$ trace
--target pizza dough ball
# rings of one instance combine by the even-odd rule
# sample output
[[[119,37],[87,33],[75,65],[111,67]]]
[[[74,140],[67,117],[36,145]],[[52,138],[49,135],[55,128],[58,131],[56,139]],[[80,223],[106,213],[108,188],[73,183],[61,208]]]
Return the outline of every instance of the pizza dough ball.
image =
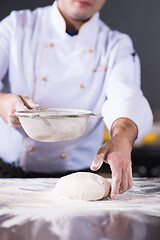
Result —
[[[111,186],[109,181],[105,178],[96,174],[91,173],[87,172],[78,172],[76,173],[70,174],[59,179],[55,187],[54,192],[55,192],[61,195],[68,197],[72,199],[84,200],[89,201],[101,199],[109,194]]]

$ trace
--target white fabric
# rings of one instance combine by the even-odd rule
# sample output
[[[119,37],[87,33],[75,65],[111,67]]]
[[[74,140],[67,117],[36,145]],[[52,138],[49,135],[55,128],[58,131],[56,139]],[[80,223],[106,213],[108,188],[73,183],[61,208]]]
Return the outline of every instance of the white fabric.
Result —
[[[54,107],[87,109],[99,114],[102,111],[107,126],[110,130],[112,124],[117,118],[126,117],[134,121],[138,128],[138,141],[149,132],[152,122],[152,114],[148,102],[144,97],[140,89],[140,66],[138,56],[132,56],[134,49],[131,40],[128,35],[113,31],[99,19],[99,13],[95,14],[90,20],[81,27],[78,35],[72,37],[65,32],[65,22],[57,8],[57,4],[55,1],[53,6],[39,8],[33,11],[28,10],[18,11],[14,11],[0,23],[0,89],[2,92],[4,86],[6,91],[18,94],[28,96],[42,107]],[[86,131],[82,136],[74,140],[52,143],[42,143],[27,139],[25,134],[21,128],[14,129],[8,126],[0,119],[0,157],[7,162],[14,162],[18,165],[22,165],[26,171],[49,172],[58,172],[66,170],[77,170],[89,167],[98,149],[102,143],[104,123],[97,117],[90,117]],[[3,81],[8,69],[8,83]],[[61,153],[67,153],[66,158],[62,158]],[[34,151],[28,151],[28,147],[34,147]],[[82,88],[78,87],[80,83],[84,86]],[[44,76],[47,80],[40,80]],[[50,42],[54,46],[48,46]]]

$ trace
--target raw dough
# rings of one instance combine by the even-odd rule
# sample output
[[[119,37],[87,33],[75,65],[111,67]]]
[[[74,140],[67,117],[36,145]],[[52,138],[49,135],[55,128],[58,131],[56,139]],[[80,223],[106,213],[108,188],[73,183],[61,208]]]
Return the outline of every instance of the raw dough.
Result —
[[[54,192],[55,192],[61,195],[71,198],[71,199],[88,200],[88,201],[97,200],[107,196],[109,194],[111,185],[110,186],[110,182],[107,179],[96,174],[91,173],[87,172],[78,172],[76,173],[70,174],[59,179],[55,187]]]

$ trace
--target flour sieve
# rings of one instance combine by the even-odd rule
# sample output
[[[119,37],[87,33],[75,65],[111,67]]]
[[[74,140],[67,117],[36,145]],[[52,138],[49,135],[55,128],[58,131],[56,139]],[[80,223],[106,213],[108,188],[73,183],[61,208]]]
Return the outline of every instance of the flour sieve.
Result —
[[[16,111],[15,114],[19,119],[20,122],[24,130],[29,137],[35,140],[43,142],[53,142],[67,140],[79,137],[83,134],[86,128],[89,116],[97,116],[102,118],[102,116],[100,115],[87,110],[75,109],[52,108],[50,109],[40,109],[36,110],[34,109],[30,109],[26,111]]]

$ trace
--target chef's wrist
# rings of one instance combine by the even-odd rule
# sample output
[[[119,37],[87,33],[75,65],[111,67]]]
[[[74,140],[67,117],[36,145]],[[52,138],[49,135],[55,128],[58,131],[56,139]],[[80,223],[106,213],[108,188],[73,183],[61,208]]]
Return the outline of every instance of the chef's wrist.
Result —
[[[138,135],[138,129],[135,123],[131,120],[127,118],[120,118],[116,120],[115,120],[113,124],[112,123],[111,132],[111,138],[115,138],[113,137],[118,136],[122,139],[126,139],[130,144],[132,148],[133,146],[133,145]]]

